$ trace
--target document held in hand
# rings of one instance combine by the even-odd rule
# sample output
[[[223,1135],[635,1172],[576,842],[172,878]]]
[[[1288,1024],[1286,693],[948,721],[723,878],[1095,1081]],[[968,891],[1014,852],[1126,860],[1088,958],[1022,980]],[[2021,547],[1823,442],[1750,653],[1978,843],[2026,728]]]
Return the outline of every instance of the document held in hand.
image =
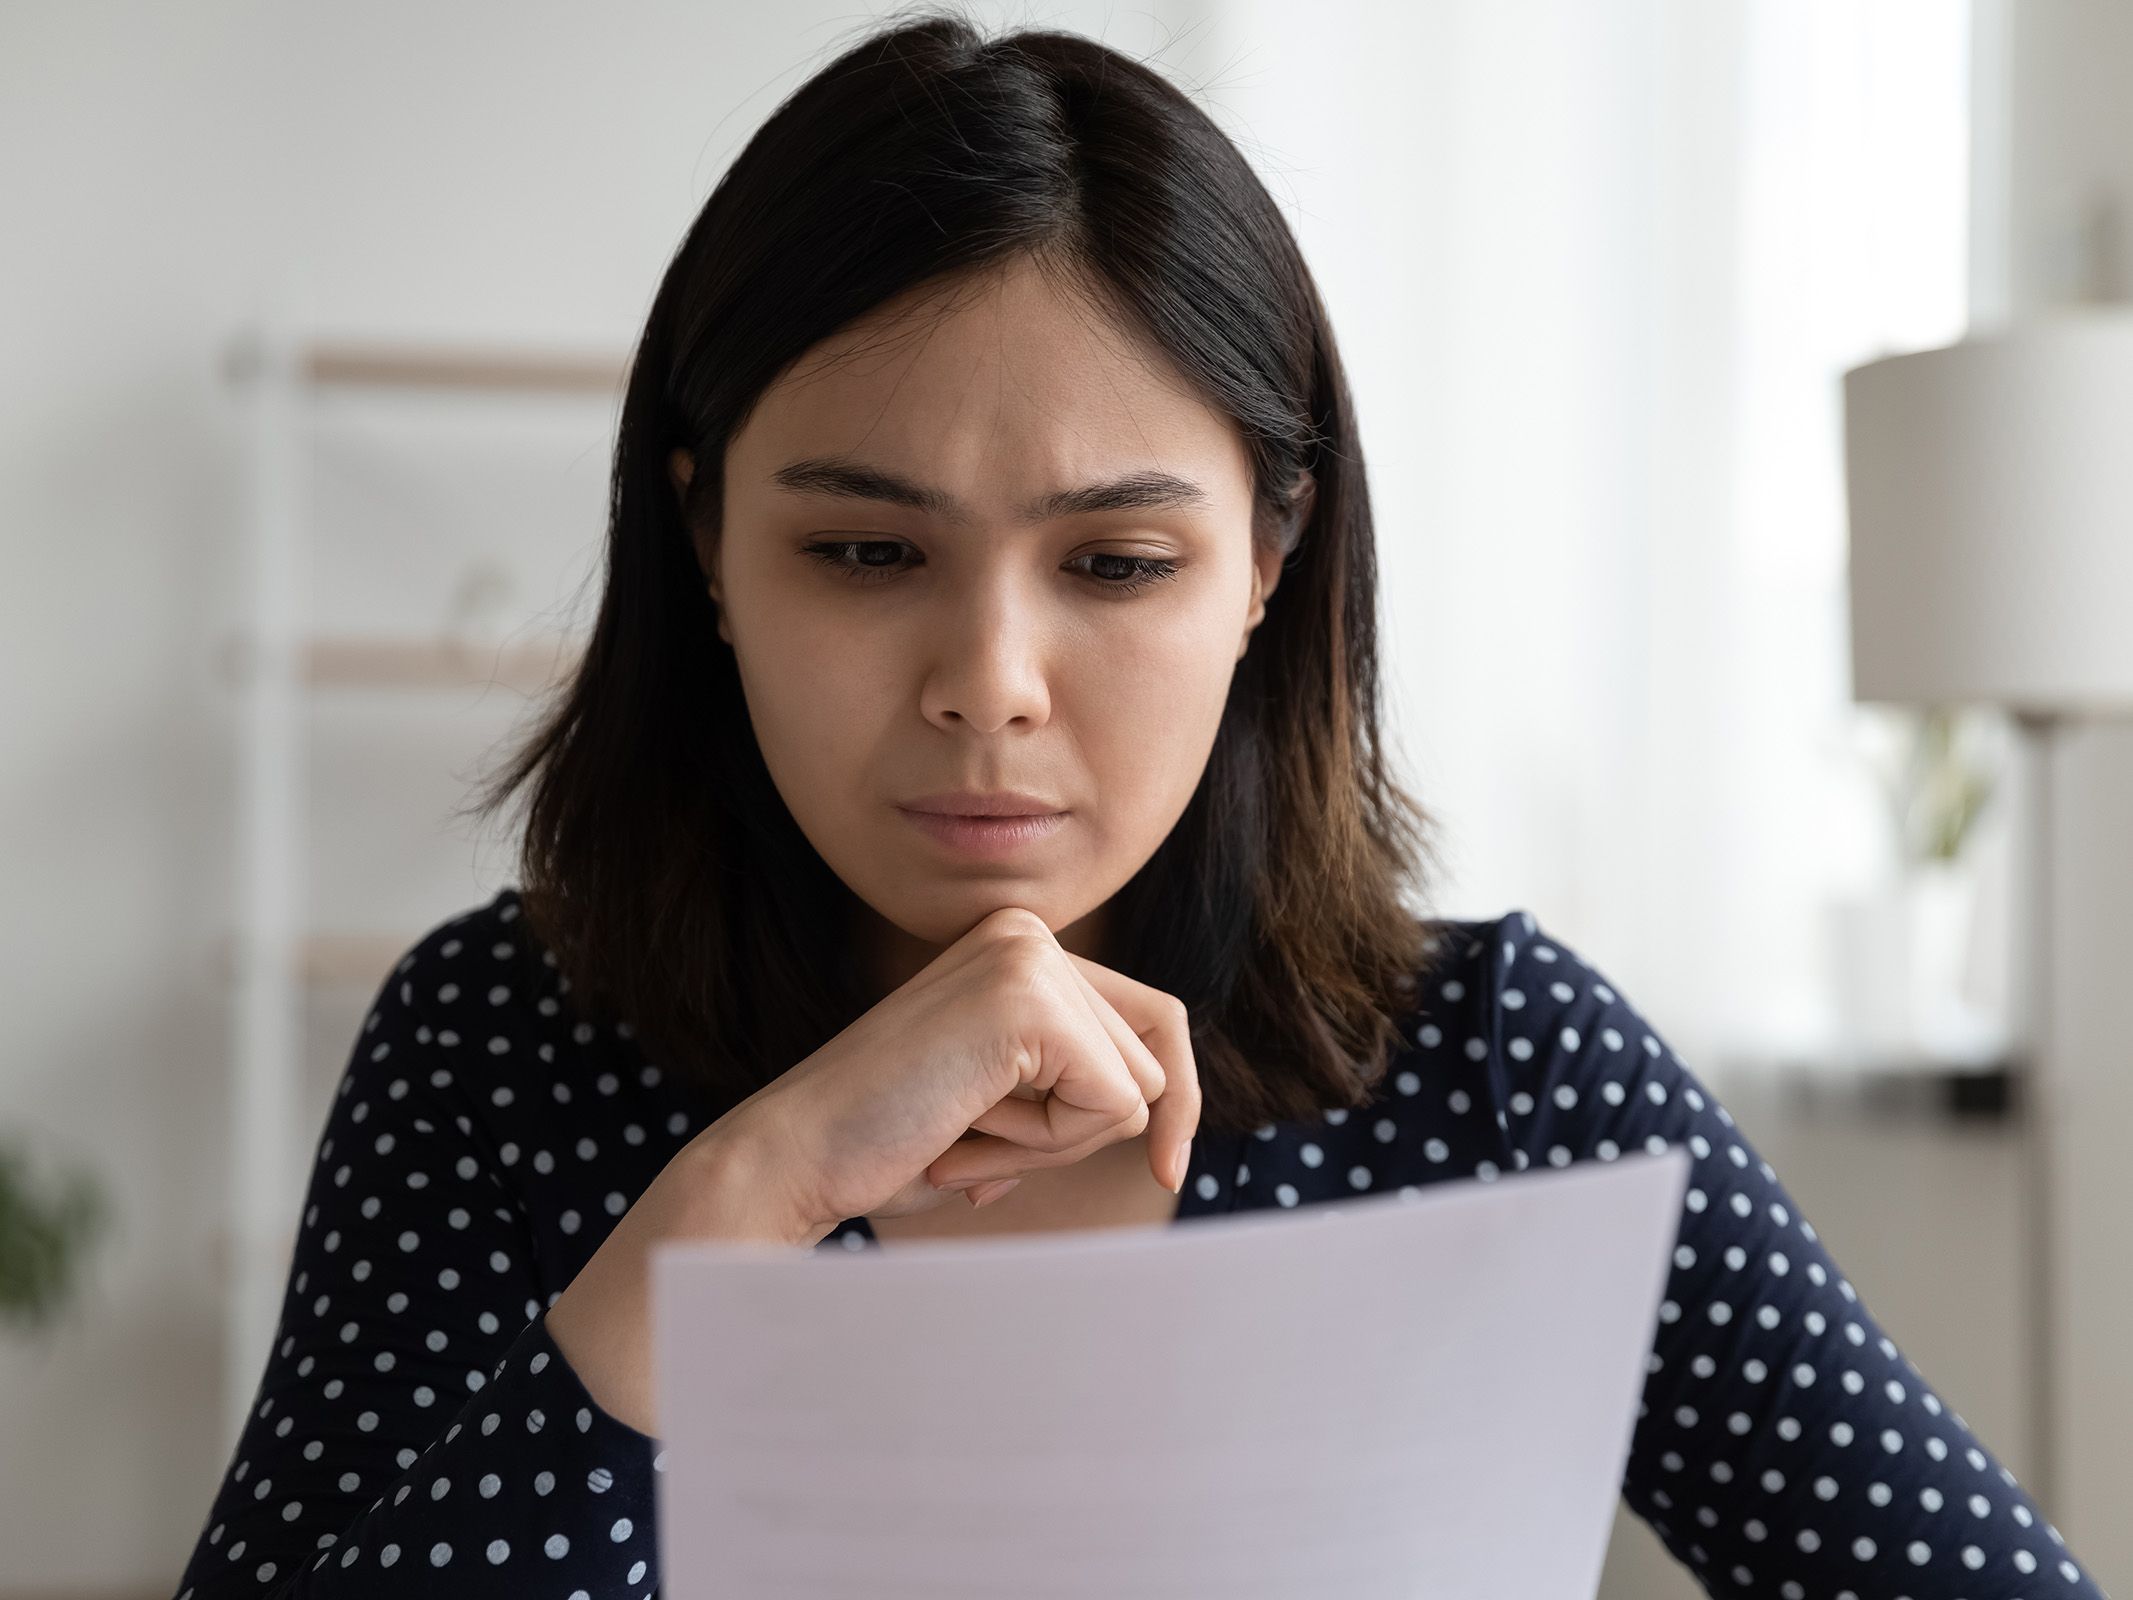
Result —
[[[855,1253],[729,1243],[664,1245],[653,1256],[655,1383],[665,1470],[657,1479],[661,1591],[670,1600],[925,1598],[929,1600],[1198,1600],[1591,1599],[1597,1590],[1687,1182],[1688,1152],[1675,1148],[1281,1210],[1202,1216],[1175,1225],[908,1243]]]

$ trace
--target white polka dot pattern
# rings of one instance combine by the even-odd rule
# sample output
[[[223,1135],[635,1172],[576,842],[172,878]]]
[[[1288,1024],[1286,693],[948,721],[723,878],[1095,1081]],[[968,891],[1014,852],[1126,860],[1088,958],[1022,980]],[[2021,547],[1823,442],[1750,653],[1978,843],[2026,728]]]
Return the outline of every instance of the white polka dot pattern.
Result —
[[[546,1333],[544,1311],[669,1158],[714,1114],[702,1092],[646,1060],[624,1026],[596,1027],[572,1016],[566,986],[520,924],[514,889],[419,940],[385,983],[357,1041],[318,1149],[273,1355],[181,1583],[178,1600],[378,1595],[648,1600],[657,1587],[654,1521],[658,1444],[597,1408]],[[1729,1113],[1602,974],[1516,909],[1493,921],[1446,922],[1396,1058],[1366,1107],[1328,1109],[1318,1121],[1199,1136],[1177,1218],[1302,1206],[1463,1178],[1512,1182],[1524,1170],[1686,1145],[1694,1160],[1623,1481],[1623,1496],[1708,1592],[1833,1600],[2102,1594],[2025,1492],[1888,1339]],[[825,1252],[871,1248],[866,1219],[849,1219],[820,1243]]]
[[[653,1520],[657,1443],[597,1407],[546,1332],[545,1310],[600,1242],[565,1217],[614,1219],[600,1197],[638,1194],[701,1123],[700,1109],[613,1029],[593,1030],[567,1017],[566,983],[520,929],[515,891],[428,932],[386,978],[352,1050],[316,1152],[280,1324],[250,1412],[177,1592],[188,1600],[228,1596],[646,1596],[656,1589]],[[599,1085],[627,1074],[632,1094],[607,1098]]]
[[[1692,1169],[1624,1477],[1624,1497],[1709,1593],[1854,1600],[1867,1597],[2101,1596],[2033,1502],[1888,1338],[1753,1143],[1664,1040],[1603,976],[1519,909],[1491,923],[1462,922],[1446,970],[1425,995],[1415,1053],[1384,1097],[1402,1126],[1389,1151],[1416,1150],[1378,1184],[1503,1174],[1686,1144]],[[1254,1152],[1254,1178],[1294,1184],[1305,1202],[1334,1197],[1291,1153],[1296,1138],[1328,1142],[1317,1128],[1278,1133]],[[2044,1592],[2031,1574],[2052,1574]]]

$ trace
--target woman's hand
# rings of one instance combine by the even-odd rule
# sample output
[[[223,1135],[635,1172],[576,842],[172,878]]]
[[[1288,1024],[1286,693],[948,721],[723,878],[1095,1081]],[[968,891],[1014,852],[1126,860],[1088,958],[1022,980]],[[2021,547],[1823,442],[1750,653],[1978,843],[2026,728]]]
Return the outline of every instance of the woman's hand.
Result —
[[[992,913],[823,1047],[746,1099],[686,1144],[642,1193],[547,1312],[547,1330],[595,1400],[612,1415],[643,1433],[653,1434],[648,1261],[655,1245],[681,1239],[747,1239],[810,1247],[851,1215],[910,1215],[953,1197],[940,1184],[1008,1179],[1038,1168],[1069,1165],[1114,1142],[1147,1133],[1151,1168],[1165,1188],[1181,1189],[1202,1104],[1185,1007],[1175,998],[1064,950],[1040,917],[1011,906]]]
[[[910,1215],[943,1202],[945,1185],[1010,1179],[1039,1168],[1071,1165],[1113,1142],[1146,1134],[1155,1179],[1175,1192],[1183,1182],[1202,1103],[1185,1006],[1174,997],[1065,950],[1042,919],[1024,908],[1005,907],[984,918],[922,970],[810,1056],[733,1109],[734,1131],[759,1152],[752,1169],[777,1191],[776,1209],[801,1233],[825,1233],[845,1217]]]

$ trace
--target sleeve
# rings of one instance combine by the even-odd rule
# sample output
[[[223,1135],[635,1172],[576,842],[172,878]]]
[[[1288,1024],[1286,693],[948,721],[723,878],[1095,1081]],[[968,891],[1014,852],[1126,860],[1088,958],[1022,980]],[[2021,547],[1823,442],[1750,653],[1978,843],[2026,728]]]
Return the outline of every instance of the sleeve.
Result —
[[[1625,1471],[1624,1498],[1708,1593],[1986,1600],[2047,1592],[2073,1600],[2097,1600],[2103,1593],[2028,1495],[1886,1335],[1774,1173],[1724,1108],[1605,976],[1539,927],[1529,912],[1515,910],[1493,925],[1489,1066],[1513,1167],[1613,1159],[1625,1150],[1687,1145],[1693,1164]]]
[[[494,1147],[481,1121],[456,1032],[427,1022],[420,1001],[447,972],[460,944],[449,921],[430,931],[389,974],[354,1045],[316,1150],[279,1323],[264,1374],[177,1590],[179,1600],[384,1596],[639,1596],[655,1588],[654,1473],[665,1465],[654,1441],[598,1407],[550,1338],[531,1229],[501,1170],[515,1152]]]

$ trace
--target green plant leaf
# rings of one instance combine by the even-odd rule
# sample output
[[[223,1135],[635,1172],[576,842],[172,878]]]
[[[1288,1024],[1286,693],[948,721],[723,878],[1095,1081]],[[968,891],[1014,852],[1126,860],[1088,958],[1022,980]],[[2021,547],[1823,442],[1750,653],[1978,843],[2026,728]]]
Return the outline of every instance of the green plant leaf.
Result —
[[[81,1170],[66,1175],[47,1195],[32,1183],[26,1158],[15,1150],[0,1150],[0,1319],[20,1325],[40,1325],[56,1314],[72,1293],[86,1251],[103,1232],[110,1217],[106,1196],[91,1176]]]

